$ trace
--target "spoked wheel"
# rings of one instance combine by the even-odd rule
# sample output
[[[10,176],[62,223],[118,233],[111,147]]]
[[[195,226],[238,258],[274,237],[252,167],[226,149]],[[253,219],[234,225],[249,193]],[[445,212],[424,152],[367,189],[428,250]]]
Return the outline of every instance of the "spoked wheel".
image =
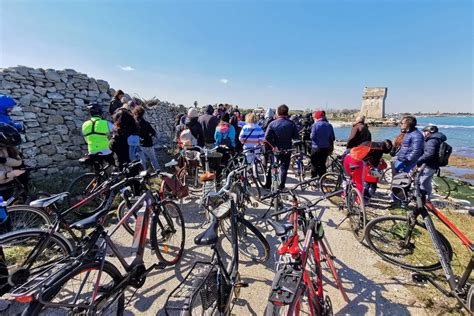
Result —
[[[391,185],[393,176],[392,170],[393,169],[389,167],[385,169],[379,183],[381,184],[382,188],[384,188],[389,189]]]
[[[178,205],[171,201],[166,201],[161,205],[161,209],[154,213],[151,225],[150,237],[152,247],[155,251],[159,261],[167,265],[174,265],[181,259],[184,248],[185,238],[185,227],[184,218]]]
[[[258,229],[240,215],[237,221],[237,234],[239,251],[245,256],[256,262],[263,263],[267,261],[269,257],[270,247],[268,242]],[[226,238],[231,242],[231,234],[230,219],[226,217],[225,221],[223,218],[219,223],[220,227]]]
[[[342,176],[338,173],[333,172],[329,172],[321,176],[319,187],[323,194],[329,194],[333,193],[342,189]],[[333,205],[339,206],[343,204],[344,200],[342,194],[341,195],[337,195],[327,198]]]
[[[8,217],[10,218],[12,227],[12,231],[29,228],[40,228],[49,226],[51,224],[51,220],[48,213],[47,213],[41,209],[24,205],[18,205],[14,206],[11,206],[7,208]]]
[[[441,263],[433,245],[430,235],[423,222],[409,220],[406,216],[390,215],[376,218],[369,223],[366,228],[366,240],[370,248],[385,260],[400,267],[414,271],[433,271],[441,268]],[[451,260],[453,254],[452,247],[444,236],[439,232],[437,232],[441,244],[441,248]]]
[[[311,159],[309,155],[302,153],[301,156],[301,160],[300,162],[298,161],[300,153],[295,153],[297,154],[292,155],[290,163],[290,168],[293,172],[298,178],[300,182],[304,180],[306,178],[310,178],[311,176]]]
[[[124,221],[123,226],[126,231],[133,236],[135,231],[136,218],[137,214],[135,213],[130,216]],[[117,216],[119,221],[121,221],[127,213],[129,210],[127,206],[126,201],[122,201],[119,205],[117,209]],[[130,198],[129,198],[131,205],[133,205],[137,202],[138,198],[139,197],[132,197]]]
[[[22,315],[36,315],[40,313],[47,315],[88,315],[92,310],[94,315],[123,315],[124,307],[124,293],[120,292],[113,296],[110,296],[112,288],[119,284],[122,279],[120,272],[110,263],[106,261],[102,268],[100,262],[93,262],[80,265],[72,271],[65,277],[52,284],[54,285],[42,293],[42,300],[57,305],[45,306],[38,301],[33,301],[23,313]],[[62,307],[67,304],[69,304],[76,307],[70,308]],[[102,302],[101,309],[97,310],[97,305]],[[95,304],[91,302],[91,297],[95,297]]]
[[[255,163],[254,161],[253,168],[254,176],[258,182],[259,186],[262,187],[265,185],[266,179],[266,173],[265,168],[262,161],[256,161]]]
[[[72,206],[85,198],[95,192],[95,189],[98,188],[102,181],[96,174],[92,173],[87,173],[78,177],[72,181],[68,189],[69,194],[70,192],[69,201],[69,206]],[[99,195],[94,198],[74,209],[74,213],[81,217],[87,217],[93,214],[105,199],[107,197],[103,195]]]
[[[364,203],[364,200],[361,193],[357,189],[353,188],[346,197],[347,215],[350,224],[350,228],[353,233],[355,237],[359,242],[363,241],[364,237],[366,222],[366,215]]]
[[[199,180],[199,179],[198,175],[199,171],[198,167],[191,167],[193,168],[185,169],[187,168],[182,168],[178,173],[178,178],[181,182],[182,183],[186,185],[191,192],[196,193],[200,192],[202,189],[202,184]]]

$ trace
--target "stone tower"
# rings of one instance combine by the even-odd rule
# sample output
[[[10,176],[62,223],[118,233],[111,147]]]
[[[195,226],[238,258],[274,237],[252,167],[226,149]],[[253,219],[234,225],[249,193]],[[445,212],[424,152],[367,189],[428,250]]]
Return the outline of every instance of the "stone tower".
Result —
[[[360,114],[364,115],[368,118],[382,119],[385,115],[385,101],[387,94],[387,88],[383,87],[365,87],[364,90],[363,100],[361,109]]]

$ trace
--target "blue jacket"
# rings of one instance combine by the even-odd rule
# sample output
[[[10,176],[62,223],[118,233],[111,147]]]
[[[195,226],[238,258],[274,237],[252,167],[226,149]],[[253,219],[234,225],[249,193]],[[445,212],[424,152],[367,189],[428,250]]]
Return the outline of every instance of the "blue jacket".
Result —
[[[234,148],[236,147],[235,139],[236,141],[235,133],[236,135],[235,129],[232,125],[228,124],[225,124],[226,126],[222,125],[218,125],[215,131],[214,137],[215,139],[215,145],[218,146],[222,144],[223,139],[227,138],[227,136],[230,140],[230,143],[233,149]],[[227,126],[227,131],[226,129],[225,131],[226,127]]]
[[[299,135],[298,134],[297,128],[294,122],[290,120],[286,117],[281,117],[269,123],[265,136],[265,140],[269,142],[272,146],[276,146],[280,149],[292,149],[292,139],[298,139]]]
[[[397,160],[405,165],[410,167],[410,169],[415,166],[416,163],[423,153],[424,139],[423,134],[419,130],[415,128],[412,132],[407,132],[403,140],[399,151],[397,156]]]
[[[419,158],[417,162],[417,166],[420,166],[425,163],[429,167],[433,169],[439,169],[439,152],[441,143],[447,140],[447,138],[443,133],[438,132],[433,134],[432,134],[425,138],[423,153],[423,155]]]
[[[0,122],[3,123],[14,126],[17,130],[22,131],[24,126],[20,123],[13,120],[12,120],[7,111],[7,109],[15,106],[16,102],[11,98],[5,95],[0,95]]]
[[[321,118],[312,125],[311,130],[311,138],[312,148],[322,149],[326,149],[333,148],[333,144],[335,140],[335,136],[333,128],[331,124],[325,118]]]

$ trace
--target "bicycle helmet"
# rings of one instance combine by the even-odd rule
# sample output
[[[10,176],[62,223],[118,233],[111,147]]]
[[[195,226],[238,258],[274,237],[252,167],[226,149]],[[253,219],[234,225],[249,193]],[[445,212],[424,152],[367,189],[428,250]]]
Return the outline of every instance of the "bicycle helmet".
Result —
[[[7,146],[16,146],[20,144],[22,142],[20,134],[18,130],[14,127],[10,125],[4,123],[0,123],[0,145]]]
[[[429,126],[425,126],[422,130],[423,132],[436,133],[438,132],[438,130],[437,126],[433,125],[427,125]]]
[[[102,106],[100,104],[96,103],[92,103],[88,105],[87,108],[89,111],[91,115],[101,115],[102,113]]]

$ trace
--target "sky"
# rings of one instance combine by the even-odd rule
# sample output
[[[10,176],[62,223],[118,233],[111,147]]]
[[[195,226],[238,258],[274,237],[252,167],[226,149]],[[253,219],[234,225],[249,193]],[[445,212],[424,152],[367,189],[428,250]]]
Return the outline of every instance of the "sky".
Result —
[[[292,109],[338,108],[360,108],[364,87],[388,87],[386,112],[417,111],[473,112],[473,6],[471,0],[427,1],[416,0],[284,1],[217,0],[197,1],[186,0],[152,1],[0,0],[0,68],[21,65],[33,67],[61,69],[72,68],[95,78],[107,80],[113,88],[120,88],[130,94],[190,105],[196,100],[201,104],[224,102],[246,107],[272,107],[285,103]]]

